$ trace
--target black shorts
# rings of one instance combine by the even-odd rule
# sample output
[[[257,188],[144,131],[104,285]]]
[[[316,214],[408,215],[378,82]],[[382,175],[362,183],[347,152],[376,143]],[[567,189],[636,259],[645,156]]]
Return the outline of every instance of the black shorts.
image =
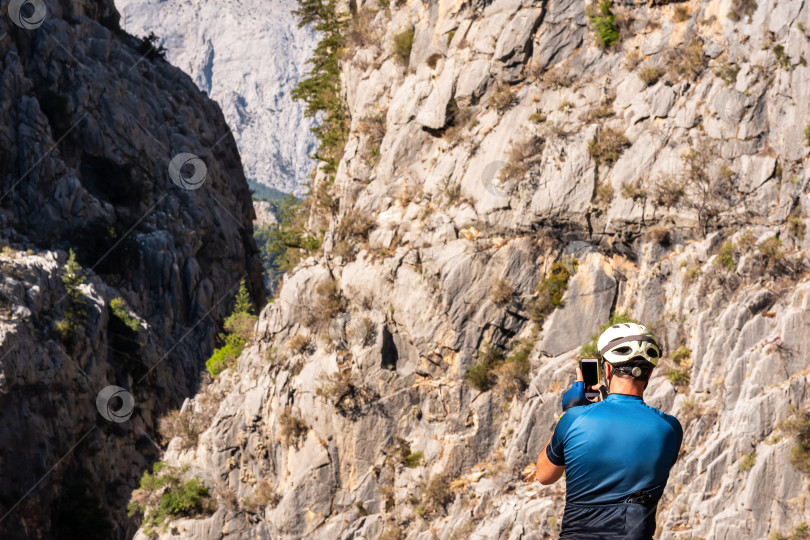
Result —
[[[572,539],[581,540],[652,540],[656,527],[656,513],[657,505],[646,506],[641,504],[633,503],[608,504],[604,505],[590,505],[567,503],[565,507],[561,530],[560,540]]]

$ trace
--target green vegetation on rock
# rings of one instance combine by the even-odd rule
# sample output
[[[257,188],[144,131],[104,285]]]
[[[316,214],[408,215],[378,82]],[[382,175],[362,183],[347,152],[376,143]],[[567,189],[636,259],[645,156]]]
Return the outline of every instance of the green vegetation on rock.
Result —
[[[586,11],[595,31],[597,41],[603,49],[607,49],[620,40],[620,33],[615,21],[615,16],[612,10],[612,0],[602,0],[598,5],[598,13],[592,4]]]
[[[244,279],[240,283],[239,290],[235,297],[235,306],[233,312],[225,320],[224,325],[226,332],[219,334],[219,338],[223,345],[215,349],[212,355],[206,362],[206,367],[211,376],[215,378],[225,369],[231,366],[240,356],[245,345],[251,338],[257,317],[253,313],[254,309],[247,290]]]

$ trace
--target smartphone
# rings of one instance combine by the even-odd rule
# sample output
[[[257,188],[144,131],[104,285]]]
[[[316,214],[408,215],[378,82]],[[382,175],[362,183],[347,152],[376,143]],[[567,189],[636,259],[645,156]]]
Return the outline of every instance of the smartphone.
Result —
[[[586,357],[580,359],[580,367],[583,377],[586,398],[592,400],[599,396],[599,392],[591,389],[591,386],[599,384],[601,377],[601,372],[598,360],[597,358]]]

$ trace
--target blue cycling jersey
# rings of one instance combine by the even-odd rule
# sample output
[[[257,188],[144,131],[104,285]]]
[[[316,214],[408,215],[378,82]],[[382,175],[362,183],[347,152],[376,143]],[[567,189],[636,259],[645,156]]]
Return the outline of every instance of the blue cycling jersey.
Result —
[[[547,449],[547,457],[554,465],[565,466],[566,482],[566,502],[582,504],[610,504],[623,503],[628,496],[640,490],[646,490],[654,495],[654,503],[659,499],[666,485],[670,469],[675,462],[682,442],[683,431],[678,419],[645,404],[641,397],[622,394],[609,394],[605,400],[589,405],[572,407],[560,418]]]

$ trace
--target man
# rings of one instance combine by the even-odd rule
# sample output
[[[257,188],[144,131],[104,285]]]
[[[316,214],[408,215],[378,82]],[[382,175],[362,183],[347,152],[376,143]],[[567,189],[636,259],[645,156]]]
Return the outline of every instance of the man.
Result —
[[[642,324],[622,323],[610,327],[598,338],[597,345],[608,383],[609,394],[601,384],[591,388],[600,391],[602,398],[593,404],[585,398],[581,370],[577,368],[577,380],[563,396],[563,414],[537,461],[536,479],[546,486],[552,484],[566,472],[566,501],[560,539],[592,540],[596,539],[652,540],[656,528],[655,511],[668,479],[670,469],[675,463],[683,438],[682,427],[677,419],[645,404],[643,400],[643,392],[661,355],[660,347],[653,333]]]

